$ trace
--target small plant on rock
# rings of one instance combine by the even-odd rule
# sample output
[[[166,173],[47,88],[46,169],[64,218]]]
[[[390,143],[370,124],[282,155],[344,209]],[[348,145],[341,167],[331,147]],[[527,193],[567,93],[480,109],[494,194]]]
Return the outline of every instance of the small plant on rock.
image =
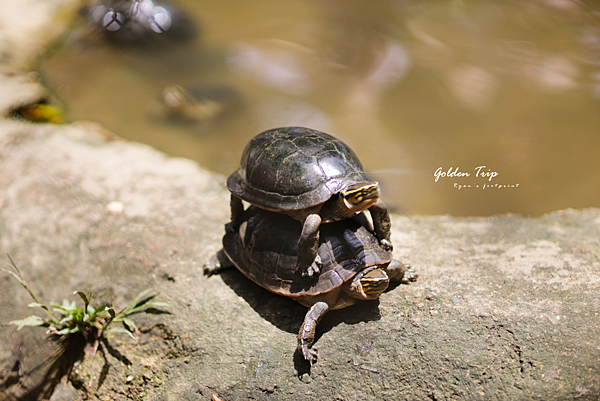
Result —
[[[105,304],[94,306],[90,303],[91,296],[81,291],[74,292],[83,302],[83,306],[78,306],[76,301],[63,300],[62,305],[51,301],[47,304],[41,302],[32,290],[11,257],[7,255],[10,261],[12,270],[0,269],[12,275],[35,300],[27,306],[42,309],[45,316],[31,315],[23,319],[11,321],[19,330],[26,326],[43,327],[47,329],[48,338],[59,345],[59,351],[51,362],[48,371],[38,386],[34,386],[24,392],[24,398],[18,396],[17,399],[35,399],[40,397],[44,398],[50,396],[61,378],[70,373],[75,362],[83,359],[86,347],[92,347],[94,357],[100,344],[106,342],[105,334],[113,332],[125,333],[137,340],[139,331],[134,321],[128,317],[138,313],[166,313],[158,308],[169,307],[168,303],[153,301],[157,294],[151,288],[141,292],[124,308],[117,311],[110,305]]]

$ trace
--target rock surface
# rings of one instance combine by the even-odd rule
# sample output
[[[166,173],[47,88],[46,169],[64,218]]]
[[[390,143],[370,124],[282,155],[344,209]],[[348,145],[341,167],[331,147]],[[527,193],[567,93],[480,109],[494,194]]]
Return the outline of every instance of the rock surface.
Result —
[[[160,291],[160,300],[171,303],[170,315],[135,317],[142,331],[138,345],[122,333],[108,336],[112,349],[76,365],[72,382],[64,379],[51,399],[152,400],[209,400],[214,393],[225,401],[246,399],[307,400],[408,400],[495,399],[594,400],[600,398],[600,299],[600,209],[558,211],[536,219],[510,215],[481,218],[455,218],[444,216],[393,216],[393,238],[396,258],[411,264],[420,275],[418,282],[399,286],[384,294],[380,300],[329,313],[321,323],[316,344],[321,359],[311,369],[294,354],[297,333],[306,310],[302,306],[257,287],[234,270],[206,279],[201,265],[218,250],[228,214],[228,197],[223,177],[207,172],[189,160],[170,158],[146,146],[123,141],[91,122],[65,125],[32,124],[6,118],[9,109],[38,96],[40,88],[17,76],[2,76],[0,80],[0,160],[0,255],[10,254],[37,294],[46,301],[75,300],[74,290],[92,290],[94,298],[124,305],[142,290],[152,287]],[[27,328],[18,331],[6,322],[32,314],[29,296],[12,277],[0,274],[0,379],[5,378],[17,360],[22,371],[35,379],[36,367],[49,358],[52,351],[41,329]],[[0,386],[0,395],[11,391]]]
[[[77,9],[83,2],[82,0],[0,0],[0,67],[6,72],[12,70],[24,70],[32,64],[38,56],[42,54],[47,46],[54,40],[65,32]]]

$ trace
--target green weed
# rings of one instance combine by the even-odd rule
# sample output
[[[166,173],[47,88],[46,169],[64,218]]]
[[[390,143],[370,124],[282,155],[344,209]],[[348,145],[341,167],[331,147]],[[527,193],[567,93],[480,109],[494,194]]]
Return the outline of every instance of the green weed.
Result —
[[[90,297],[81,291],[75,291],[73,295],[77,294],[83,302],[83,306],[79,307],[75,301],[63,300],[62,304],[51,302],[47,305],[41,302],[31,289],[13,260],[7,255],[14,271],[4,269],[0,269],[10,274],[21,284],[34,300],[28,306],[34,308],[41,308],[45,313],[45,318],[37,315],[31,315],[23,319],[11,321],[10,324],[17,325],[18,331],[25,326],[43,327],[47,328],[47,334],[53,336],[68,336],[76,333],[88,331],[92,328],[98,329],[98,339],[108,332],[119,332],[126,333],[136,340],[137,328],[135,322],[128,317],[141,312],[154,313],[159,308],[169,307],[170,305],[164,302],[151,301],[157,294],[152,295],[153,289],[147,289],[139,294],[124,308],[117,312],[111,305],[104,305],[96,308],[90,304]],[[112,325],[121,322],[122,326]]]
[[[168,303],[153,301],[157,294],[151,288],[141,292],[125,307],[117,311],[111,305],[105,304],[93,306],[90,301],[92,296],[81,291],[75,291],[72,295],[77,295],[82,302],[63,300],[62,304],[51,302],[44,304],[34,293],[11,257],[7,255],[10,261],[12,270],[0,269],[13,276],[30,295],[34,301],[27,306],[43,310],[43,316],[34,314],[22,319],[9,322],[19,330],[26,326],[41,327],[45,328],[49,339],[57,344],[56,352],[49,359],[42,362],[29,371],[21,372],[20,361],[16,361],[11,373],[0,382],[0,389],[10,387],[10,394],[17,400],[49,399],[63,376],[67,376],[73,383],[71,373],[75,363],[90,354],[84,350],[91,348],[92,359],[90,368],[89,383],[84,390],[91,388],[94,377],[94,359],[99,349],[104,356],[104,349],[124,363],[131,363],[108,345],[105,333],[125,333],[137,340],[139,330],[130,316],[139,313],[163,314],[169,312],[159,309],[169,307]],[[26,381],[27,376],[38,378],[30,382]],[[97,387],[103,382],[102,374]],[[43,371],[43,374],[36,374],[35,371]],[[0,390],[0,398],[4,393]]]

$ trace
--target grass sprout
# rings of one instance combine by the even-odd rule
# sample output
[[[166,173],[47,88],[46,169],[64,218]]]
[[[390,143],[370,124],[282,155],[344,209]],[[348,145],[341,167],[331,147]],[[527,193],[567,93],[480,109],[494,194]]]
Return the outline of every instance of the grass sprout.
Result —
[[[77,333],[86,331],[93,327],[97,329],[99,333],[98,337],[102,337],[105,333],[118,332],[127,334],[135,339],[138,331],[136,324],[129,316],[139,313],[165,313],[159,309],[171,306],[166,302],[153,301],[157,294],[151,289],[147,289],[139,294],[124,308],[117,312],[110,304],[95,307],[90,304],[91,296],[81,291],[75,291],[72,295],[78,295],[83,302],[83,306],[78,306],[75,301],[63,300],[62,305],[51,301],[47,305],[41,302],[31,289],[11,257],[7,254],[13,270],[0,269],[12,275],[24,288],[35,301],[27,306],[34,308],[40,308],[45,312],[45,316],[31,315],[23,319],[11,321],[10,324],[16,325],[18,330],[26,326],[41,327],[47,328],[47,334],[53,336],[67,336]],[[123,323],[120,327],[112,323]]]

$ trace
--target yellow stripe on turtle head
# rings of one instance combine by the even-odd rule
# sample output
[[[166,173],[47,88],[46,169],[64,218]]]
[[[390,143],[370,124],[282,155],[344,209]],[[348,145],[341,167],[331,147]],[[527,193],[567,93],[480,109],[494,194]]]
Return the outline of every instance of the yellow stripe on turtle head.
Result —
[[[349,209],[358,211],[366,209],[378,200],[380,195],[379,186],[378,182],[365,183],[350,185],[340,193],[344,199],[344,202]]]

